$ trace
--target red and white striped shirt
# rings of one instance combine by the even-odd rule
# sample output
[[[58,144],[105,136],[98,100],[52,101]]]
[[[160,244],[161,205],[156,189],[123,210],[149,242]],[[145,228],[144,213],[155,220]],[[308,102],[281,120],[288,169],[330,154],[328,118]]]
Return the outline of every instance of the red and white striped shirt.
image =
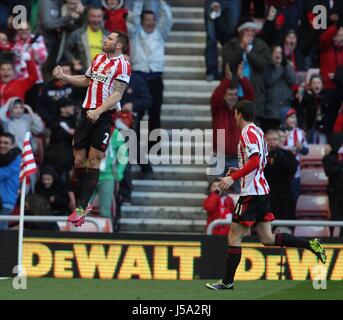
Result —
[[[267,163],[267,159],[268,153],[267,144],[265,140],[263,131],[258,127],[254,124],[250,124],[245,127],[242,130],[238,147],[238,160],[240,169],[248,162],[250,157],[255,154],[259,154],[259,167],[248,174],[241,179],[241,196],[254,195],[262,195],[269,194],[270,190],[269,186],[265,178],[264,173],[264,169]]]
[[[285,142],[285,149],[289,150],[293,152],[299,142],[303,147],[304,147],[308,148],[308,144],[306,139],[306,135],[304,131],[302,129],[298,128],[293,128],[289,133],[288,137]],[[300,151],[295,154],[295,155],[297,162],[298,160],[298,165],[297,170],[294,176],[296,178],[300,178],[301,174],[301,170],[300,165],[301,156]]]
[[[129,84],[131,73],[131,67],[128,61],[124,57],[123,55],[113,58],[108,58],[107,54],[98,54],[93,60],[91,65],[85,75],[91,79],[84,102],[82,107],[86,109],[95,109],[101,106],[104,101],[114,92],[115,80],[119,80]],[[118,105],[112,107],[115,108],[121,107],[119,102]]]

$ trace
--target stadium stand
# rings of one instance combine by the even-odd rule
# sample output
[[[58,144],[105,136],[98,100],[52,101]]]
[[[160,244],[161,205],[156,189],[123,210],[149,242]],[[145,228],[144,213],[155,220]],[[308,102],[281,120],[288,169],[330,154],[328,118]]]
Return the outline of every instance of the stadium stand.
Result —
[[[309,152],[307,155],[303,155],[301,158],[301,166],[303,167],[318,166],[322,166],[322,160],[326,152],[326,151],[330,146],[327,144],[309,144]]]
[[[298,199],[296,206],[296,216],[298,219],[317,220],[330,220],[331,216],[329,205],[329,201],[327,195],[301,195]]]
[[[315,168],[306,168],[302,169],[301,174],[301,185],[302,193],[306,193],[315,192],[325,193],[328,183],[328,179],[322,167],[319,167]]]

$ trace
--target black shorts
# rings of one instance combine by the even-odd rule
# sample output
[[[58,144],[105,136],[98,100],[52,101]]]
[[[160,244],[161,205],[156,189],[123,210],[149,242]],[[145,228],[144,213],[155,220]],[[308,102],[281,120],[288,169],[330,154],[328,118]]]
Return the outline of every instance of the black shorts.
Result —
[[[108,146],[109,142],[115,127],[115,118],[116,110],[110,110],[102,113],[97,121],[93,123],[87,119],[87,110],[83,109],[78,120],[73,142],[74,149],[78,150],[82,150],[84,149],[89,150],[90,146],[99,151],[105,152]]]
[[[250,227],[258,223],[258,222],[262,222],[273,221],[275,218],[271,211],[270,200],[270,194],[266,195],[261,195],[243,196],[239,197],[238,201],[236,205],[235,210],[232,221],[233,222]]]

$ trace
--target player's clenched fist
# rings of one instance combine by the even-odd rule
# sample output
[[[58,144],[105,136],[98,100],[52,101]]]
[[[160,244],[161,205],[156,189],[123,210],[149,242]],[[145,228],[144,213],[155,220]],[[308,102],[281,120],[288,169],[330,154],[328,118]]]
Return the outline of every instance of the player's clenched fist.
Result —
[[[219,185],[220,190],[224,191],[229,189],[232,185],[234,183],[234,179],[233,181],[232,177],[228,176],[226,177],[220,178],[221,182],[220,180]]]
[[[87,119],[92,122],[93,122],[93,123],[97,121],[100,115],[96,110],[89,110],[87,113]]]
[[[53,71],[53,73],[52,73],[54,78],[58,80],[61,80],[62,79],[64,74],[63,70],[61,66],[56,66]]]

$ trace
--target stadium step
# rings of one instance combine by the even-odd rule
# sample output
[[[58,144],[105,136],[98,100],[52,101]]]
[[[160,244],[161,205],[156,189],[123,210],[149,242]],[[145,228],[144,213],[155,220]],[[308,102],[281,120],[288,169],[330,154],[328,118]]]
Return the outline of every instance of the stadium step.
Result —
[[[158,205],[134,206],[136,205],[126,206],[122,211],[121,218],[142,218],[142,216],[145,218],[153,219],[157,217],[163,219],[192,219],[201,220],[206,218],[206,214],[203,210],[201,204],[198,206],[180,206],[170,205],[156,204]]]
[[[199,80],[205,80],[205,75],[206,71],[205,68],[201,67],[166,67],[165,69],[164,78],[167,79],[173,79],[177,80],[178,79]]]
[[[192,31],[205,31],[204,18],[198,17],[199,18],[194,17],[196,18],[175,18],[174,21],[173,31],[185,31],[183,30]]]
[[[205,129],[211,127],[211,116],[203,116],[181,115],[166,115],[162,114],[161,117],[161,123],[162,128],[167,128],[182,129],[188,127],[186,128],[193,129]],[[144,121],[148,121],[148,117],[146,114],[143,119]]]
[[[166,180],[133,180],[134,191],[158,192],[175,192],[176,189],[179,192],[185,192],[204,193],[207,186],[207,181],[198,181]]]
[[[166,44],[166,48],[165,50],[167,55],[192,55],[197,56],[204,55],[205,47],[205,43],[188,43],[186,41],[182,42],[167,42]]]
[[[164,94],[164,103],[167,104],[179,104],[200,105],[209,105],[210,100],[211,96],[211,92],[207,91],[194,93],[195,92],[190,92],[170,91],[166,91]]]
[[[202,0],[169,0],[171,1],[167,1],[171,4],[172,7],[181,7],[183,8],[185,7],[200,8],[198,7],[203,8],[204,4],[204,1]]]
[[[187,115],[204,116],[208,116],[210,113],[210,106],[208,105],[198,105],[178,104],[164,104],[162,107],[162,115]]]
[[[206,168],[207,167],[186,166],[174,165],[176,166],[169,165],[171,166],[163,165],[152,166],[154,172],[151,175],[150,179],[157,180],[171,180],[176,178],[182,180],[187,180],[191,181],[194,180],[203,181],[207,181]],[[132,168],[132,179],[138,179],[141,177],[140,170],[139,166],[135,165]]]
[[[205,43],[206,39],[206,33],[202,31],[172,31],[169,36],[168,41],[173,42],[182,42],[186,41],[189,43]]]
[[[166,193],[162,192],[146,192],[134,191],[132,194],[132,200],[131,204],[134,205],[147,206],[151,205],[160,206],[171,206],[175,205],[175,202],[182,203],[183,207],[190,206],[201,206],[204,198],[204,194],[191,193],[169,192]]]
[[[192,92],[197,93],[210,92],[212,93],[219,84],[219,81],[208,82],[203,80],[188,80],[184,78],[180,79],[168,79],[164,80],[165,89],[167,92],[172,91],[176,92],[174,91],[185,93]],[[210,105],[206,104],[208,106],[208,110],[210,110],[209,106]],[[209,93],[207,96],[211,96]],[[181,68],[183,67],[179,67],[177,68]]]
[[[170,159],[170,164],[151,164],[154,172],[147,177],[142,176],[139,165],[132,165],[133,189],[131,205],[123,205],[120,224],[120,231],[158,233],[162,232],[173,233],[200,233],[204,235],[207,215],[202,208],[202,204],[208,184],[207,163],[201,153],[197,152],[198,156],[194,156],[195,151],[199,151],[199,140],[195,141],[195,132],[200,132],[202,140],[202,147],[207,154],[212,145],[212,134],[209,130],[212,126],[211,111],[209,102],[213,91],[218,85],[219,81],[209,82],[205,80],[206,74],[204,54],[206,43],[206,34],[204,24],[204,1],[196,0],[168,0],[171,5],[174,19],[174,25],[166,46],[166,66],[164,76],[164,102],[161,115],[162,128],[168,131],[169,141],[162,141],[162,147],[169,148],[171,156],[162,157],[165,162]],[[184,163],[178,164],[172,164],[177,158],[178,150],[185,150],[185,148],[191,151],[186,160],[192,160],[191,164]],[[190,132],[193,138],[183,139],[185,131],[194,129],[202,130]],[[158,156],[150,156],[150,161],[162,159]],[[173,133],[179,134],[179,128],[183,132],[173,140]],[[202,160],[201,164],[195,164],[195,160]],[[146,115],[144,120],[149,119]]]
[[[204,56],[201,55],[197,56],[177,55],[166,55],[165,58],[166,67],[200,67],[204,68],[205,67],[205,63]]]
[[[200,7],[172,7],[172,12],[174,19],[190,18],[203,19],[204,19],[204,9]]]
[[[134,218],[120,218],[120,231],[123,232],[131,231],[129,232],[152,233],[178,233],[176,234],[184,233],[191,234],[189,233],[205,234],[206,220],[184,219],[166,219]]]

